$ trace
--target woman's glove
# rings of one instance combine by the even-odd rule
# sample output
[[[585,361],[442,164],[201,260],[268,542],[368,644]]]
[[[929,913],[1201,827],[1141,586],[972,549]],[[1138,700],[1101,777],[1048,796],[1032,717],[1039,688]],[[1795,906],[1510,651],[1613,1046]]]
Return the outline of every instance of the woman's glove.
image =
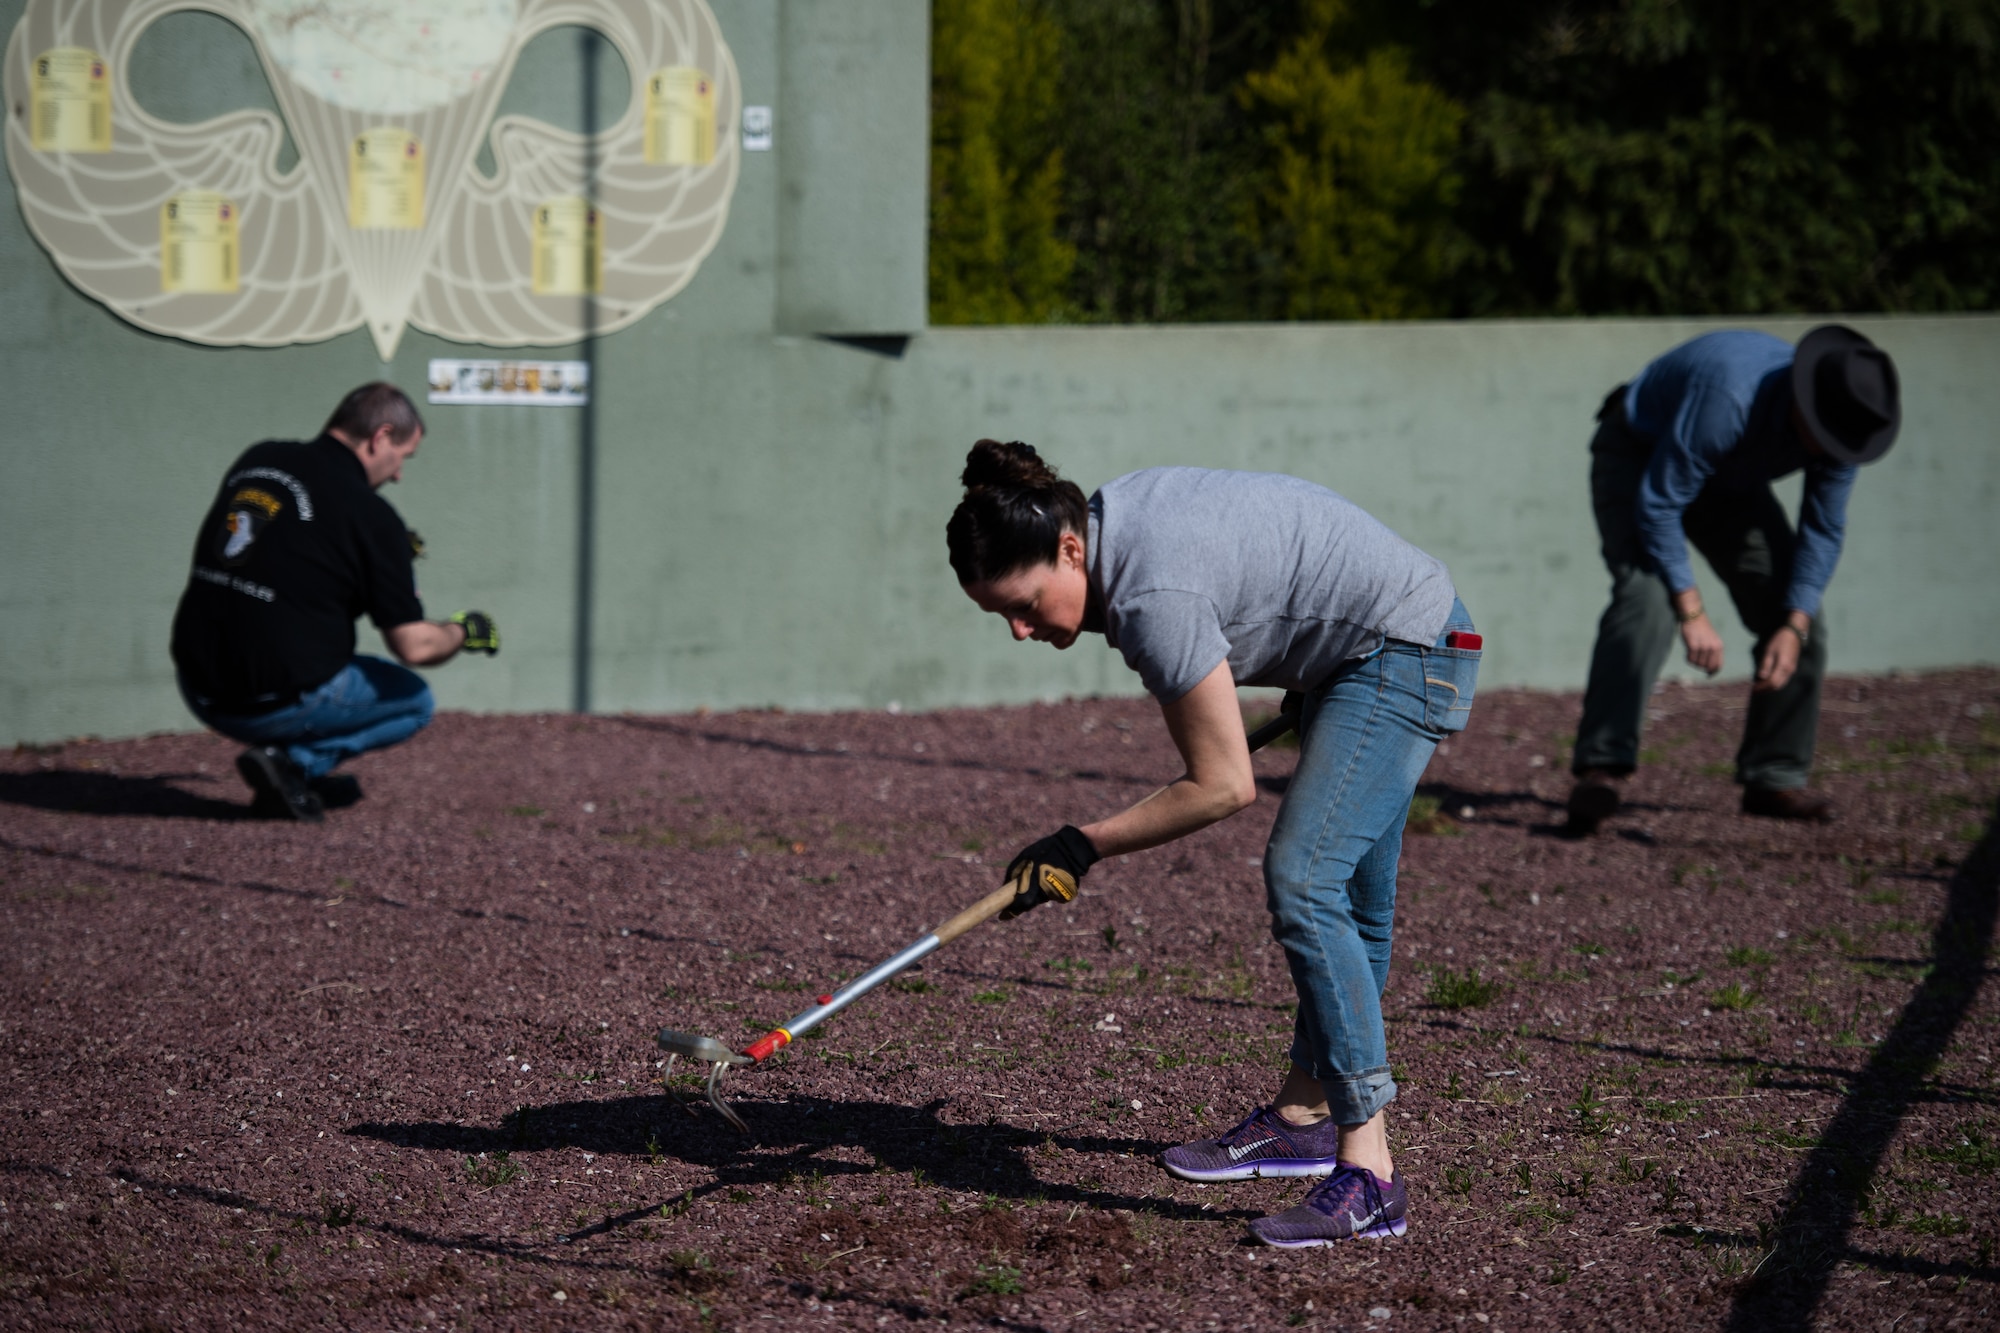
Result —
[[[1073,901],[1083,875],[1099,859],[1099,855],[1086,836],[1074,826],[1066,825],[1056,833],[1034,842],[1020,852],[1007,867],[1006,878],[1016,889],[1014,901],[1000,913],[1001,920],[1010,920],[1048,900]]]

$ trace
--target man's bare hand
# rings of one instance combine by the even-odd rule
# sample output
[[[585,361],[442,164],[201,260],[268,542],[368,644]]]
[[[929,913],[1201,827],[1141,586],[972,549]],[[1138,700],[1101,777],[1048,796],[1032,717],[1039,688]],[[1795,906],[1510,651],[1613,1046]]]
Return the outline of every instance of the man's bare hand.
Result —
[[[1787,684],[1796,671],[1803,646],[1803,633],[1808,633],[1795,623],[1801,613],[1794,613],[1794,618],[1770,636],[1760,652],[1753,692],[1767,692],[1779,690]]]
[[[1719,672],[1723,664],[1723,643],[1719,634],[1704,614],[1681,624],[1681,632],[1689,664],[1711,676]]]

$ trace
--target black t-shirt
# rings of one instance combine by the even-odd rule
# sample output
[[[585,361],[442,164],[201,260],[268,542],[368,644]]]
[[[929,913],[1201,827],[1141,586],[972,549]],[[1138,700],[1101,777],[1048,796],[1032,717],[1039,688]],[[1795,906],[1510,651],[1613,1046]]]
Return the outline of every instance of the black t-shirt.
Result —
[[[192,574],[174,620],[171,655],[188,689],[222,711],[260,712],[283,705],[334,677],[355,655],[355,618],[365,611],[381,630],[424,619],[414,580],[411,539],[396,510],[370,487],[363,464],[353,451],[329,435],[308,443],[266,442],[251,447],[230,468],[195,543]]]

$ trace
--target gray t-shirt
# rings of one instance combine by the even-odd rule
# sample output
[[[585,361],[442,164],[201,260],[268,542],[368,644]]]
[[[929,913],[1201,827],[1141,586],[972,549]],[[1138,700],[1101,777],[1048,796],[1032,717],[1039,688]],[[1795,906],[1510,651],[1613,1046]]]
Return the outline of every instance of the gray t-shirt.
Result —
[[[1324,681],[1341,663],[1372,651],[1384,636],[1429,646],[1442,633],[1456,594],[1445,567],[1346,499],[1313,483],[1285,475],[1168,467],[1129,473],[1106,484],[1089,499],[1088,572],[1092,608],[1087,627],[1100,629],[1163,704],[1181,698],[1226,659],[1240,684],[1308,690]]]

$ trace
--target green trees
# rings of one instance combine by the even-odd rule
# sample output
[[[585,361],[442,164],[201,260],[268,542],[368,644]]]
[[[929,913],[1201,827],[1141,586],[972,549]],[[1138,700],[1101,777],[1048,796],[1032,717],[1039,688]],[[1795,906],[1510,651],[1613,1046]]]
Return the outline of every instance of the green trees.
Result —
[[[1483,262],[1457,294],[1462,309],[1570,313],[1733,313],[1753,311],[1988,308],[2000,295],[1992,218],[2000,197],[2000,84],[1995,67],[2000,7],[1994,0],[1637,0],[1580,6],[1440,0],[1403,31],[1425,47],[1420,60],[1473,109],[1461,155],[1470,178],[1482,182],[1478,209],[1461,216],[1483,243]]]
[[[938,0],[935,81],[933,302],[962,319],[1172,320],[1991,308],[2000,298],[2000,0],[998,0]]]
[[[1242,99],[1247,108],[1269,115],[1263,136],[1269,159],[1260,191],[1243,225],[1246,240],[1270,246],[1279,259],[1286,317],[1305,319],[1380,319],[1445,314],[1445,282],[1463,255],[1450,214],[1462,183],[1454,159],[1464,112],[1453,100],[1410,74],[1407,52],[1383,45],[1337,68],[1329,38],[1345,8],[1338,0],[1309,0],[1307,26],[1269,68],[1246,77]]]
[[[1062,31],[1033,0],[938,0],[934,7],[931,194],[929,273],[931,321],[938,324],[1041,322],[1059,315],[1075,255],[1056,233],[1063,174],[1062,151],[1054,136],[1062,60]]]

